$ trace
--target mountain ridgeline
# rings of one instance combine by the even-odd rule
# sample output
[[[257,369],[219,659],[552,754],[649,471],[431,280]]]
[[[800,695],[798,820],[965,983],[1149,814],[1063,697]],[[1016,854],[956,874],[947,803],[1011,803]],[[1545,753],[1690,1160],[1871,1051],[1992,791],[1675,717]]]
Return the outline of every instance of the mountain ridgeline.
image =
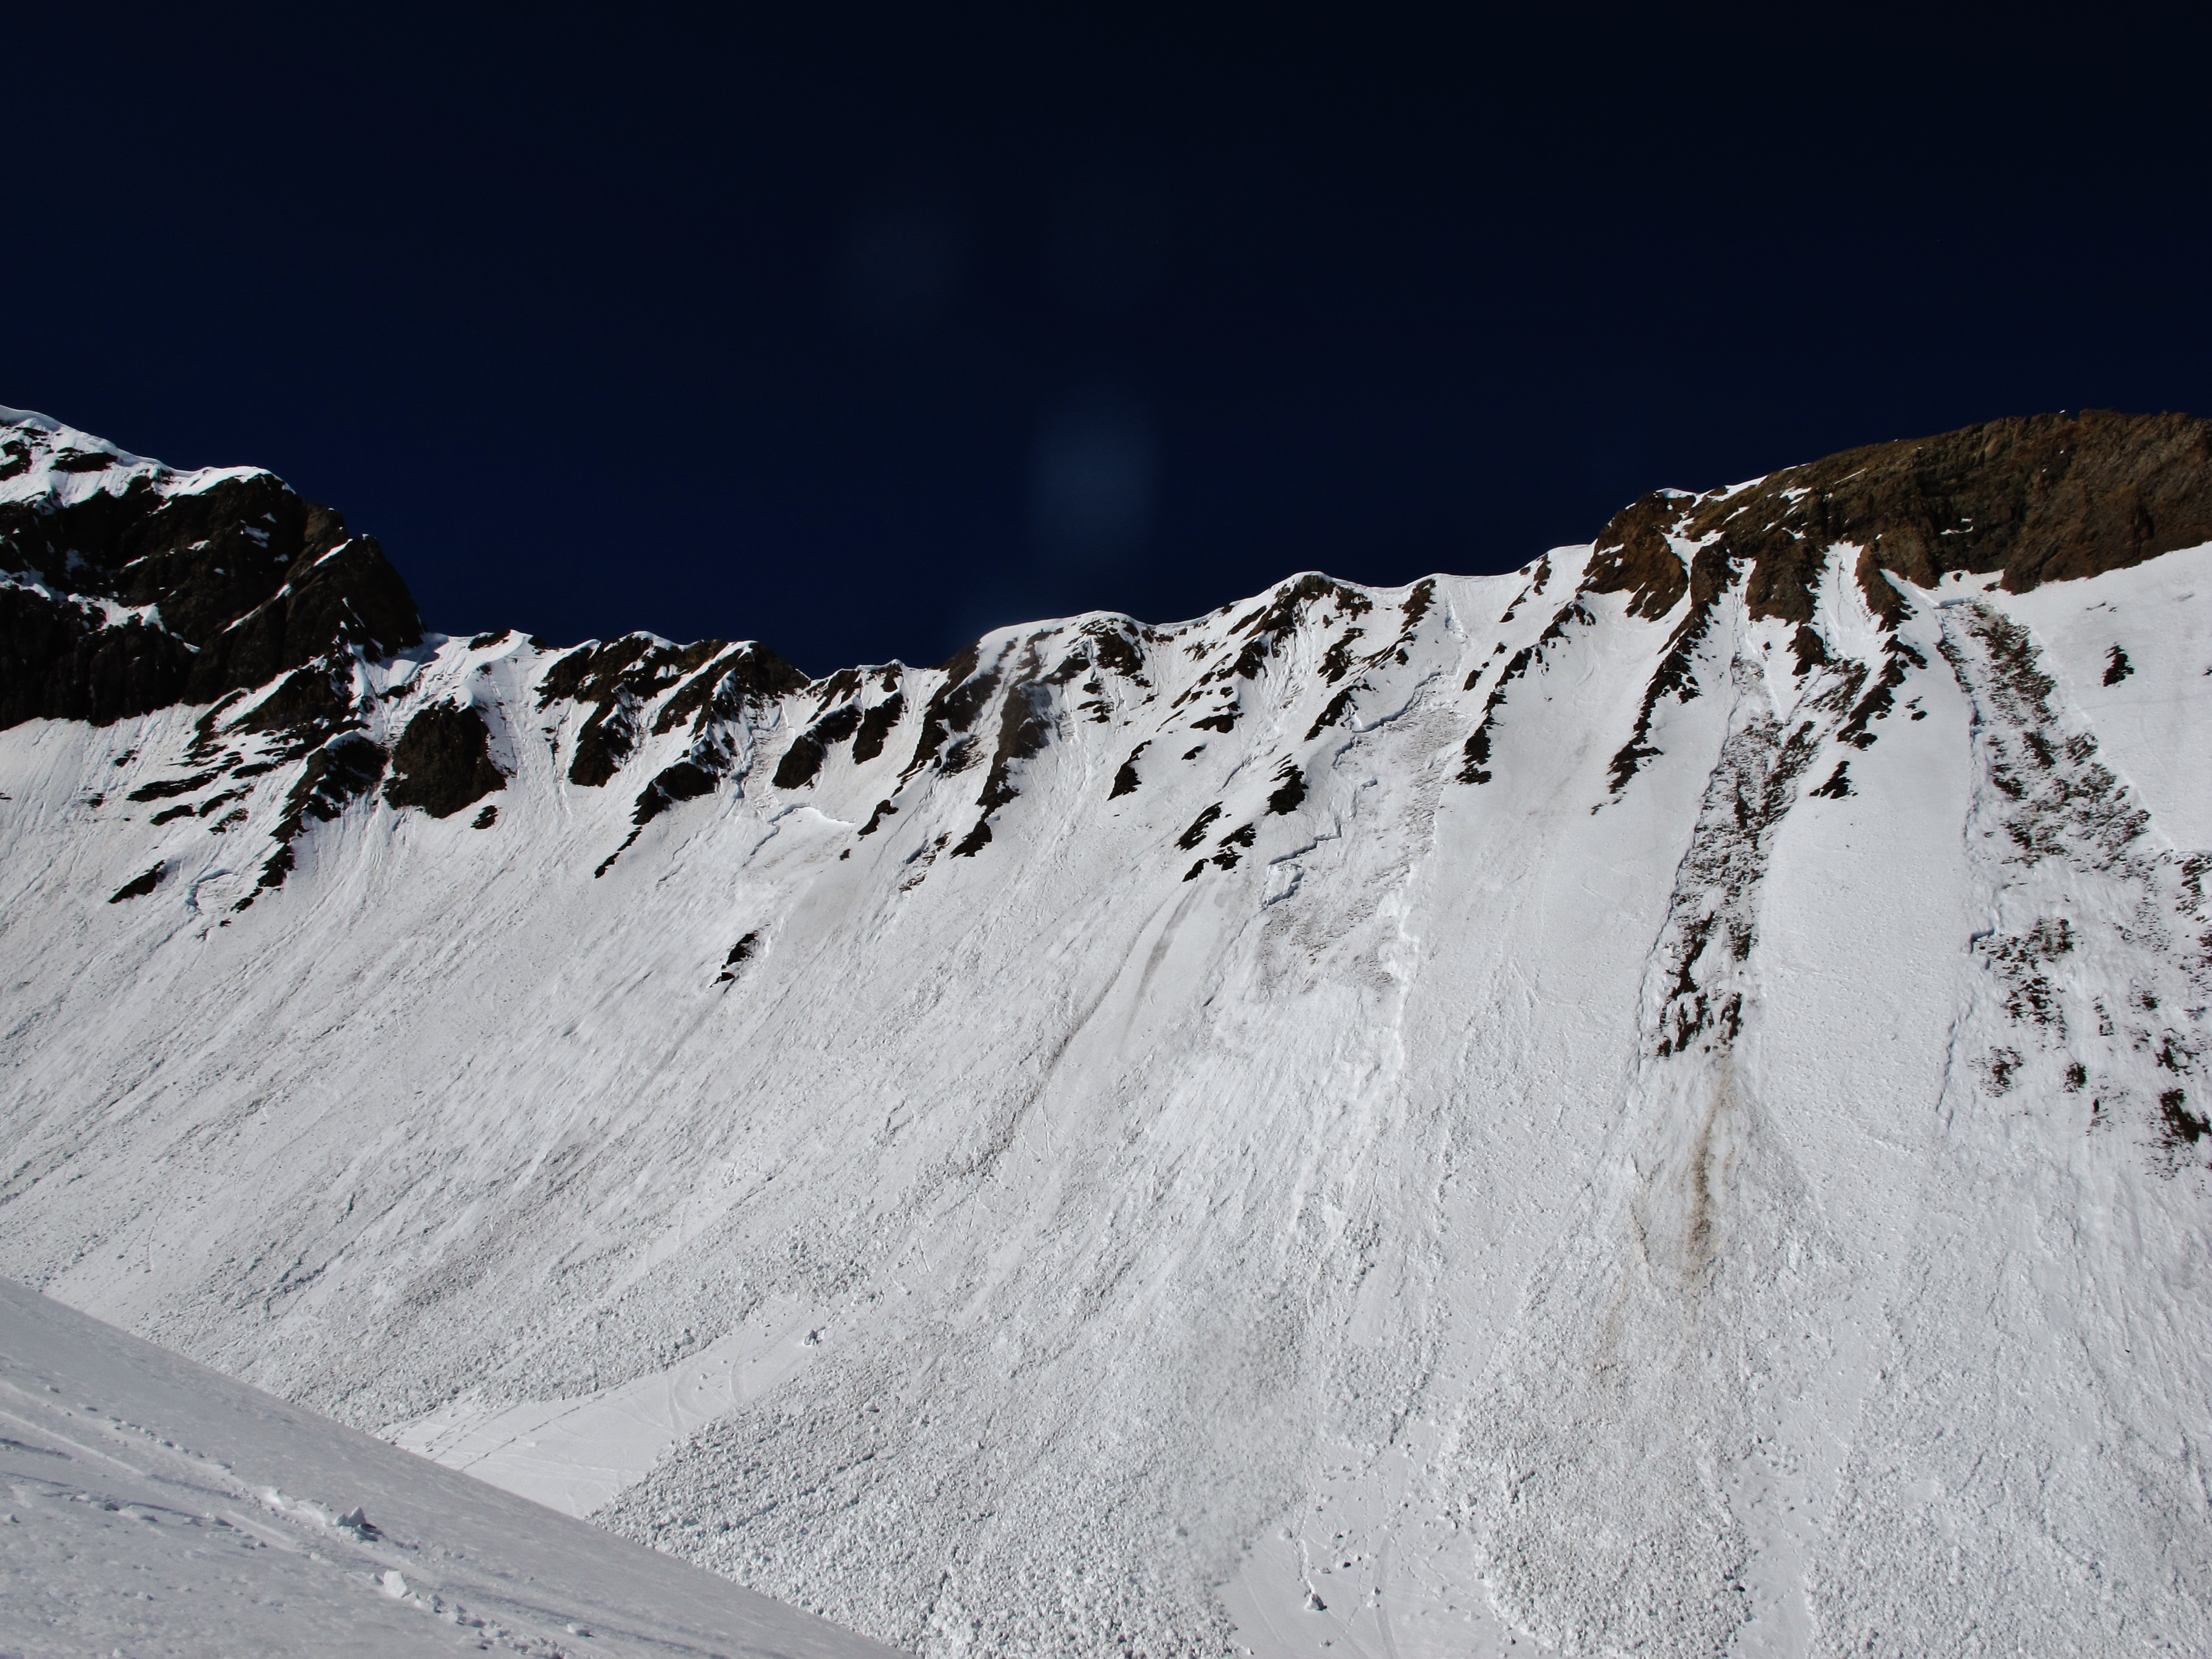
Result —
[[[382,787],[389,805],[449,817],[505,787],[489,743],[500,718],[471,696],[379,714],[374,702],[407,697],[409,683],[371,693],[358,668],[422,648],[425,631],[404,582],[377,543],[265,472],[244,468],[181,475],[36,417],[16,417],[0,442],[0,562],[17,574],[0,588],[0,726],[42,717],[106,724],[175,705],[201,705],[187,778],[157,781],[146,800],[200,792],[301,763],[263,878],[281,886],[297,835]],[[2094,411],[1999,421],[1931,439],[1876,444],[1705,495],[1661,489],[1627,507],[1602,529],[1574,592],[1561,592],[1546,559],[1510,607],[1553,605],[1552,626],[1498,668],[1466,746],[1461,781],[1482,783],[1490,728],[1512,688],[1575,622],[1581,594],[1627,594],[1629,614],[1667,626],[1666,647],[1611,769],[1615,795],[1634,777],[1660,701],[1696,695],[1693,663],[1722,599],[1738,593],[1750,617],[1794,623],[1796,671],[1830,670],[1850,739],[1868,744],[1911,659],[1892,645],[1877,661],[1839,661],[1814,622],[1822,575],[1842,547],[1867,605],[1893,630],[1907,603],[1889,574],[1929,588],[1953,574],[1997,574],[2008,592],[2122,568],[2212,538],[2212,423],[2183,416],[2131,416]],[[908,710],[903,665],[850,668],[812,682],[762,644],[709,640],[680,646],[638,634],[544,656],[534,709],[586,708],[563,772],[573,786],[612,787],[650,735],[688,734],[686,755],[642,781],[633,806],[635,828],[732,776],[741,752],[732,725],[768,707],[785,711],[793,729],[769,776],[778,790],[805,789],[836,753],[859,766],[877,760],[895,732],[913,746],[862,834],[871,833],[919,772],[939,780],[981,768],[975,820],[951,851],[969,857],[991,842],[991,819],[1020,793],[1014,777],[1064,718],[1110,723],[1098,676],[1146,687],[1152,653],[1182,635],[1115,617],[1018,642],[976,643],[942,666],[927,699]],[[1176,698],[1177,738],[1147,738],[1116,773],[1116,791],[1137,787],[1142,749],[1236,729],[1243,689],[1299,629],[1334,627],[1314,673],[1330,693],[1302,742],[1352,720],[1378,665],[1401,664],[1435,589],[1417,585],[1395,626],[1376,629],[1364,591],[1310,573],[1269,594],[1229,630],[1237,647]],[[1297,788],[1298,757],[1284,756],[1281,787]],[[469,641],[479,652],[512,640],[496,633]]]
[[[1312,573],[1173,625],[1102,612],[992,631],[942,665],[860,665],[811,679],[758,642],[428,635],[376,544],[258,471],[175,471],[39,416],[0,415],[0,955],[13,964],[0,1060],[0,1273],[294,1401],[933,1659],[957,1655],[1884,1654],[2212,1649],[2212,1542],[2197,1449],[2212,1440],[2212,425],[2085,410],[1869,447],[1722,489],[1656,492],[1512,573],[1370,587]]]

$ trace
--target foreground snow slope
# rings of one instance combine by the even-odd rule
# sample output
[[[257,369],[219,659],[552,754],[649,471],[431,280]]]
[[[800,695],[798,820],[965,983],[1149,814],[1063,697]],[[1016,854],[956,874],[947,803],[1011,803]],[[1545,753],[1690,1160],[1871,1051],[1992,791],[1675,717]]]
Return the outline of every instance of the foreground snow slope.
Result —
[[[2201,422],[2051,416],[1861,453],[1698,497],[1663,492],[1516,574],[1370,590],[1310,575],[1176,628],[1100,615],[996,632],[941,670],[876,665],[809,683],[759,646],[623,639],[562,653],[511,634],[400,647],[348,635],[283,677],[93,725],[64,711],[107,636],[69,580],[140,594],[54,512],[21,603],[85,606],[76,656],[41,658],[52,714],[0,732],[0,950],[8,963],[0,1270],[263,1387],[895,1643],[938,1653],[1930,1653],[2212,1647],[2205,1028],[2212,804],[2212,471]],[[187,595],[215,556],[153,520]]]
[[[7,1486],[0,1537],[0,1651],[25,1655],[242,1656],[448,1654],[486,1650],[538,1656],[724,1655],[859,1659],[890,1651],[696,1570],[406,1454],[135,1339],[7,1280],[0,1280],[0,1474]]]

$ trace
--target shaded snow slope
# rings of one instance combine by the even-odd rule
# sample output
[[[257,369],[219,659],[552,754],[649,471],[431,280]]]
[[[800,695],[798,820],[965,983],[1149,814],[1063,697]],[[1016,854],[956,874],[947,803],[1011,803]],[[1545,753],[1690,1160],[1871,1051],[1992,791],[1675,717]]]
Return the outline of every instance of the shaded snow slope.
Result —
[[[28,1655],[245,1656],[453,1654],[481,1650],[550,1659],[727,1655],[793,1659],[866,1659],[887,1649],[275,1399],[0,1279],[0,1650]]]
[[[1647,503],[1517,574],[1371,590],[1311,574],[1174,628],[1102,615],[997,631],[941,669],[875,665],[808,682],[757,645],[625,638],[559,653],[513,634],[332,653],[279,681],[100,726],[32,719],[0,733],[0,947],[8,962],[0,1269],[234,1374],[890,1641],[934,1654],[1927,1653],[2208,1646],[2206,1024],[2212,545],[2173,545],[2204,506],[2199,426],[2082,417]]]

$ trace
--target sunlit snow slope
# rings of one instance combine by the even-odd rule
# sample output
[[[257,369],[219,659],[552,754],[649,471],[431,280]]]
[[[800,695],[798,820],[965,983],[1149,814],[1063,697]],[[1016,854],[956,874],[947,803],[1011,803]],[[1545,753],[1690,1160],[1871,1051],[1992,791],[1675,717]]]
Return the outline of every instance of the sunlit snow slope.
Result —
[[[541,1659],[687,1659],[714,1653],[747,1659],[892,1659],[886,1650],[705,1574],[294,1407],[2,1279],[0,1285],[0,1652],[56,1659],[74,1655],[179,1659],[499,1653]]]
[[[1515,574],[1371,591],[1310,574],[1178,627],[1099,615],[995,632],[942,669],[872,665],[810,683],[757,645],[406,639],[412,614],[337,604],[258,679],[221,643],[362,546],[249,501],[225,524],[178,517],[207,475],[143,474],[53,422],[21,422],[0,501],[19,619],[0,751],[2,1272],[287,1397],[925,1654],[1911,1653],[2212,1650],[2212,1306],[2205,1061],[2212,791],[2212,447],[2201,422],[2089,413],[1875,447],[1701,496],[1662,491]],[[108,661],[176,660],[182,690],[96,703]],[[124,532],[70,529],[85,477],[142,493]],[[168,647],[217,561],[263,585]]]

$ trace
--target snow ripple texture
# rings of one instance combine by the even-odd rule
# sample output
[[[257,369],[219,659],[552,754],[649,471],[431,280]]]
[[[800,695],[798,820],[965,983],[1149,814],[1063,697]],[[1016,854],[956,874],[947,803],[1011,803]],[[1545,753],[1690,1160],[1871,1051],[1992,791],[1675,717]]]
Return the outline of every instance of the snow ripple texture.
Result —
[[[2,1273],[298,1401],[925,1655],[1927,1654],[2212,1649],[2207,1504],[2206,864],[2212,837],[2212,548],[2012,596],[1978,577],[1911,591],[1895,625],[1870,612],[1839,547],[1820,578],[1814,662],[1732,588],[1712,604],[1684,690],[1653,700],[1634,775],[1610,775],[1674,626],[1577,587],[1591,550],[1566,548],[1521,574],[1370,591],[1312,576],[1175,629],[1101,616],[995,633],[950,671],[871,667],[792,692],[737,695],[722,659],[586,702],[544,694],[558,654],[507,634],[353,665],[365,734],[383,744],[435,701],[477,712],[502,784],[483,812],[432,818],[369,793],[301,823],[281,888],[254,880],[299,768],[199,708],[0,732]],[[231,742],[219,818],[164,789]]]

